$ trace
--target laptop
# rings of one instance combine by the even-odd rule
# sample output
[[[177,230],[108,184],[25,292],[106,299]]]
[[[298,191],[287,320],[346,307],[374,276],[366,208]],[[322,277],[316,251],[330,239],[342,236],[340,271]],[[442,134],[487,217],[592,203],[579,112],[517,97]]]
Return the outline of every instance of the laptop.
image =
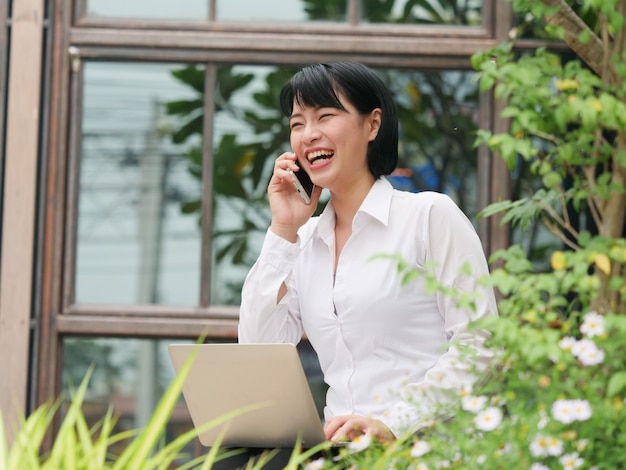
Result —
[[[167,347],[177,374],[195,348],[197,353],[183,387],[182,393],[196,430],[204,424],[230,413],[236,412],[227,422],[207,430],[200,430],[198,438],[202,445],[212,447],[222,432],[221,447],[238,447],[283,448],[294,446],[300,435],[302,447],[310,448],[326,440],[320,418],[296,348],[293,344],[172,344]]]

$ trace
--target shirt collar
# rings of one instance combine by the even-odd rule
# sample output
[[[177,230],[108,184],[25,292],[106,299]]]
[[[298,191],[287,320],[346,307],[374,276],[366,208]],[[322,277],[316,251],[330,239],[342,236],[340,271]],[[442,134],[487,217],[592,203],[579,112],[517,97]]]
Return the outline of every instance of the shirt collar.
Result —
[[[362,203],[355,216],[353,223],[353,229],[358,229],[369,217],[377,220],[386,226],[388,222],[393,189],[391,184],[384,176],[376,180]],[[318,234],[324,240],[333,233],[335,224],[335,213],[331,200],[321,214],[317,227]]]

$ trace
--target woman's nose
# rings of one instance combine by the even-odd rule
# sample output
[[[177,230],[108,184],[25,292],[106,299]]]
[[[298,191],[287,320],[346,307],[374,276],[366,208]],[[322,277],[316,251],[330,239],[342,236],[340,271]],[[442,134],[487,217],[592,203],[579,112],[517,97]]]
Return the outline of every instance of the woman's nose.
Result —
[[[321,132],[317,126],[311,124],[307,124],[302,135],[302,141],[305,143],[309,143],[319,139],[321,136]]]

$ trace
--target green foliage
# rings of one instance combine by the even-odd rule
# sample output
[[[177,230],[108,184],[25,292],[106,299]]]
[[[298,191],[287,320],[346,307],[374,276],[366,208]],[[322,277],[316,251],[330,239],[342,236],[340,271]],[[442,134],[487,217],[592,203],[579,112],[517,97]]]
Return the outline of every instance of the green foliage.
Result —
[[[241,453],[241,449],[222,450],[218,444],[205,455],[193,460],[183,453],[184,446],[194,440],[199,433],[219,425],[241,413],[249,412],[252,407],[230,413],[196,429],[187,432],[166,444],[162,443],[164,431],[173,409],[179,399],[181,390],[195,355],[191,355],[189,360],[164,394],[145,428],[114,433],[116,420],[111,409],[95,426],[90,427],[82,410],[93,367],[89,370],[77,390],[72,392],[70,404],[54,437],[51,449],[46,452],[44,442],[47,433],[54,429],[54,419],[62,408],[60,400],[42,405],[21,422],[18,430],[9,447],[3,422],[0,418],[0,469],[5,470],[35,470],[72,469],[76,470],[133,469],[141,470],[177,468],[184,469],[210,469],[214,463],[226,457]],[[250,470],[261,468],[273,454],[269,453],[250,466]],[[308,455],[297,452],[297,446],[294,452],[292,469]],[[123,448],[120,454],[115,455],[115,449],[120,444]]]
[[[496,97],[507,102],[501,117],[510,121],[510,132],[497,134],[484,129],[477,133],[477,144],[483,144],[503,158],[510,170],[525,177],[527,194],[512,200],[498,202],[485,209],[481,215],[502,214],[502,221],[524,229],[536,221],[542,221],[556,239],[570,249],[583,252],[581,258],[594,256],[596,248],[583,241],[592,233],[599,239],[614,239],[614,244],[620,245],[624,237],[626,196],[625,191],[626,171],[624,153],[626,146],[626,68],[622,67],[625,44],[605,34],[624,26],[624,2],[599,2],[585,1],[577,3],[577,9],[585,12],[585,18],[594,18],[582,32],[584,41],[580,51],[587,57],[603,57],[602,74],[592,70],[580,59],[565,60],[559,55],[542,48],[531,54],[515,52],[512,42],[474,55],[472,62],[477,70],[482,90],[493,89]],[[624,280],[624,262],[609,256],[608,247],[599,251],[610,258],[610,266],[591,265],[592,269],[599,270],[597,293],[593,306],[597,311],[626,313],[626,296],[617,288]],[[547,15],[548,24],[560,10],[546,4],[555,2],[532,2],[518,1],[513,4],[523,13],[541,17]],[[600,36],[605,38],[605,42],[591,41]],[[572,15],[571,11],[563,10],[565,15]]]

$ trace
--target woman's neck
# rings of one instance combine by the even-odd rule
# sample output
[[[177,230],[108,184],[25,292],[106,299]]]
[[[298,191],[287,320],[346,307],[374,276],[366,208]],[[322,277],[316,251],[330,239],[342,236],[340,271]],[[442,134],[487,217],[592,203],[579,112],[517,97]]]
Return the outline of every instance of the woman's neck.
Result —
[[[376,180],[372,177],[367,179],[362,179],[356,184],[349,187],[342,188],[342,191],[331,192],[331,198],[336,220],[336,225],[340,227],[351,227],[353,218]]]

